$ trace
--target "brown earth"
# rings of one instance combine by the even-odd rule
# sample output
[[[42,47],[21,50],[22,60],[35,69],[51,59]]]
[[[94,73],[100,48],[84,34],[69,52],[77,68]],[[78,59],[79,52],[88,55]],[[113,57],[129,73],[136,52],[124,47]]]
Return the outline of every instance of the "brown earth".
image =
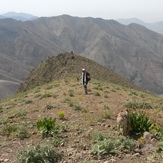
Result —
[[[147,143],[142,147],[141,152],[137,152],[133,150],[119,153],[121,154],[113,155],[109,154],[104,156],[98,156],[91,153],[93,144],[92,139],[92,135],[99,132],[107,134],[118,139],[119,135],[116,126],[116,118],[118,113],[123,109],[125,109],[124,104],[131,101],[144,102],[148,102],[152,107],[152,109],[144,109],[144,111],[148,116],[152,120],[157,124],[162,124],[163,120],[162,119],[163,115],[162,98],[143,92],[107,82],[91,79],[91,81],[88,85],[89,91],[88,95],[85,95],[80,80],[79,81],[74,78],[64,78],[66,79],[57,80],[45,85],[37,87],[27,92],[21,93],[0,102],[0,108],[0,150],[0,162],[17,163],[16,159],[18,154],[24,149],[32,145],[41,144],[47,144],[51,142],[51,138],[50,137],[43,139],[36,125],[37,121],[45,117],[52,117],[57,119],[56,124],[67,126],[66,128],[67,132],[62,132],[59,136],[65,140],[53,149],[62,155],[61,163],[107,163],[111,162],[122,163],[130,163],[153,162],[162,163],[162,153],[158,153],[154,152],[158,149],[159,140],[154,140]],[[5,130],[6,126],[12,126],[14,125],[24,127],[29,134],[29,138],[20,139],[18,131],[12,132],[7,136],[8,130]],[[65,111],[64,119],[59,119],[59,111]],[[138,139],[134,139],[137,143]],[[133,139],[132,137],[127,139]]]

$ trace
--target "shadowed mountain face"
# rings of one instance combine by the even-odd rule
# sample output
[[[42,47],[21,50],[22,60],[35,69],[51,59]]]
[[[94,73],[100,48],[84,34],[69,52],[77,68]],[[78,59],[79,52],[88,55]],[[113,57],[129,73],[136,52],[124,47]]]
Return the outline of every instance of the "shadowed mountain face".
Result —
[[[162,67],[163,61],[163,36],[149,30],[142,26],[136,24],[132,24],[127,26],[121,24],[113,20],[106,20],[98,18],[97,19],[91,18],[81,18],[64,15],[62,16],[47,18],[39,18],[35,20],[23,22],[10,19],[4,19],[0,20],[0,56],[2,60],[0,58],[0,69],[1,67],[0,75],[2,80],[5,80],[23,82],[25,78],[33,68],[37,66],[41,61],[46,60],[48,56],[56,55],[66,51],[74,51],[74,53],[86,57],[99,63],[108,68],[110,68],[119,74],[129,79],[136,84],[146,89],[155,93],[160,94],[163,92],[163,71]]]

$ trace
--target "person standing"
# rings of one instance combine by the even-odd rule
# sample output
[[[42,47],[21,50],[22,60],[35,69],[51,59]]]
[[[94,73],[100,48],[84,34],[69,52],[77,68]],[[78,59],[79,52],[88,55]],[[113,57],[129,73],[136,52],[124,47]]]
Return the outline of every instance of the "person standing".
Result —
[[[83,67],[82,72],[82,83],[84,88],[85,94],[88,94],[87,87],[87,85],[91,78],[90,79],[90,75]]]

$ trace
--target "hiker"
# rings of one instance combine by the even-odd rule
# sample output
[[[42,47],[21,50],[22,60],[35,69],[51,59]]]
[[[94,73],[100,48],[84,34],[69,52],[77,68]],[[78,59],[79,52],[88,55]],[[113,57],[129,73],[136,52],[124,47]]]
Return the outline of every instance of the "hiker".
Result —
[[[87,85],[91,78],[90,79],[90,75],[83,67],[82,72],[82,83],[84,88],[85,94],[88,94],[87,89]]]

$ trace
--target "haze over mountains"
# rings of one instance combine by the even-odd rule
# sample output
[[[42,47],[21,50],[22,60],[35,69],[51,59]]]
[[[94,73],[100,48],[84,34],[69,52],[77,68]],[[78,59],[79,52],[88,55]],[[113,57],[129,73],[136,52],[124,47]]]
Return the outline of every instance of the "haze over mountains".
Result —
[[[0,15],[0,19],[11,18],[17,20],[25,21],[37,19],[39,17],[35,16],[31,15],[32,14],[20,13],[13,12],[10,12]]]
[[[150,91],[161,95],[163,91],[163,72],[162,68],[163,62],[163,36],[144,27],[137,24],[123,25],[113,20],[106,20],[99,18],[90,18],[92,17],[85,18],[73,17],[66,15],[61,16],[40,18],[30,21],[19,21],[12,19],[0,19],[0,66],[1,70],[0,72],[1,80],[6,80],[19,83],[23,82],[25,77],[29,74],[30,71],[49,56],[54,56],[60,53],[68,51],[73,51],[75,53],[93,60],[108,68],[110,68],[122,76],[126,77],[136,84]]]
[[[163,34],[163,21],[158,22],[154,23],[149,23],[143,22],[143,21],[136,18],[132,18],[128,19],[119,19],[115,20],[122,24],[127,25],[131,24],[132,23],[140,24],[141,25],[145,27],[158,33]]]

